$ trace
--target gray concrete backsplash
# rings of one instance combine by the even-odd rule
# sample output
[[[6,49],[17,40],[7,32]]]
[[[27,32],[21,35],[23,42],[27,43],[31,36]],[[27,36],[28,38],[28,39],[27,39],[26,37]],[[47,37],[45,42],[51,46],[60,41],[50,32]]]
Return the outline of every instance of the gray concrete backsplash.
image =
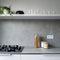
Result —
[[[42,21],[38,20],[23,20],[17,21],[19,20],[14,21],[10,20],[12,21],[8,20],[10,21],[0,21],[0,44],[14,45],[18,44],[19,45],[29,47],[34,47],[34,37],[37,33],[39,36],[39,37],[43,37],[45,41],[46,40],[47,40],[49,44],[50,45],[54,47],[60,47],[60,21],[44,21],[40,20]],[[48,34],[49,35],[52,34],[54,35],[54,39],[53,40],[49,40],[46,38]]]

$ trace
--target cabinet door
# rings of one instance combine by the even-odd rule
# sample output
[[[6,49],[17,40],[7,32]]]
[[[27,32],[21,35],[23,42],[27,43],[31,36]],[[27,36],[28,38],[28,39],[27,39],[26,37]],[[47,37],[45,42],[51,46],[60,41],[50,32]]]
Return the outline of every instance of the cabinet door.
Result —
[[[20,57],[20,55],[13,55],[3,54],[5,55],[0,54],[0,60],[21,60]]]
[[[28,55],[23,54],[25,55],[21,55],[21,60],[40,60],[41,58],[40,57],[42,56],[38,55],[33,55],[29,54],[31,55],[27,54]]]
[[[28,55],[23,54],[25,55],[21,55],[21,60],[60,60],[60,54],[41,54],[43,55],[37,54],[33,55],[29,54],[31,55],[27,54]]]

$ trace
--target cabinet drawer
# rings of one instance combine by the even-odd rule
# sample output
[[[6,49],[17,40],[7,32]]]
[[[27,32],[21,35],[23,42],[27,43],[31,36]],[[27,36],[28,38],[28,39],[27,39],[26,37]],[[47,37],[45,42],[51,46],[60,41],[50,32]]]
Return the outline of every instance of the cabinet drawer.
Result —
[[[11,55],[5,54],[7,55],[3,54],[4,55],[0,54],[0,60],[20,60],[20,55]]]
[[[29,54],[31,55],[27,54],[28,55],[23,54],[25,55],[21,55],[21,60],[60,60],[60,54],[46,54],[38,55],[40,54],[34,55],[36,54],[33,55]]]

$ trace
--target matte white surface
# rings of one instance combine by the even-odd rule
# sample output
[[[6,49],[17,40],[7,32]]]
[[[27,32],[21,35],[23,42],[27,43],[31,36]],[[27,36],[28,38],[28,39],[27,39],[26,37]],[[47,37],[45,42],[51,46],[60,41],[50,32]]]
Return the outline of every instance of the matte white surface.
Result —
[[[54,39],[54,35],[47,35],[47,39]]]

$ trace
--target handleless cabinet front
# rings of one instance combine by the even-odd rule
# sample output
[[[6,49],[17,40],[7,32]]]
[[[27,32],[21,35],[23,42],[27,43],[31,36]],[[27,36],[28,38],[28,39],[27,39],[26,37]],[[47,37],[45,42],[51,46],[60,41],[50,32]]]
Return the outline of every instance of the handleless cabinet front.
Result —
[[[60,60],[60,54],[29,54],[31,55],[28,54],[24,55],[26,54],[22,55],[21,56],[21,60]]]
[[[0,54],[0,60],[21,60],[20,57],[20,55],[14,55],[4,54]]]

